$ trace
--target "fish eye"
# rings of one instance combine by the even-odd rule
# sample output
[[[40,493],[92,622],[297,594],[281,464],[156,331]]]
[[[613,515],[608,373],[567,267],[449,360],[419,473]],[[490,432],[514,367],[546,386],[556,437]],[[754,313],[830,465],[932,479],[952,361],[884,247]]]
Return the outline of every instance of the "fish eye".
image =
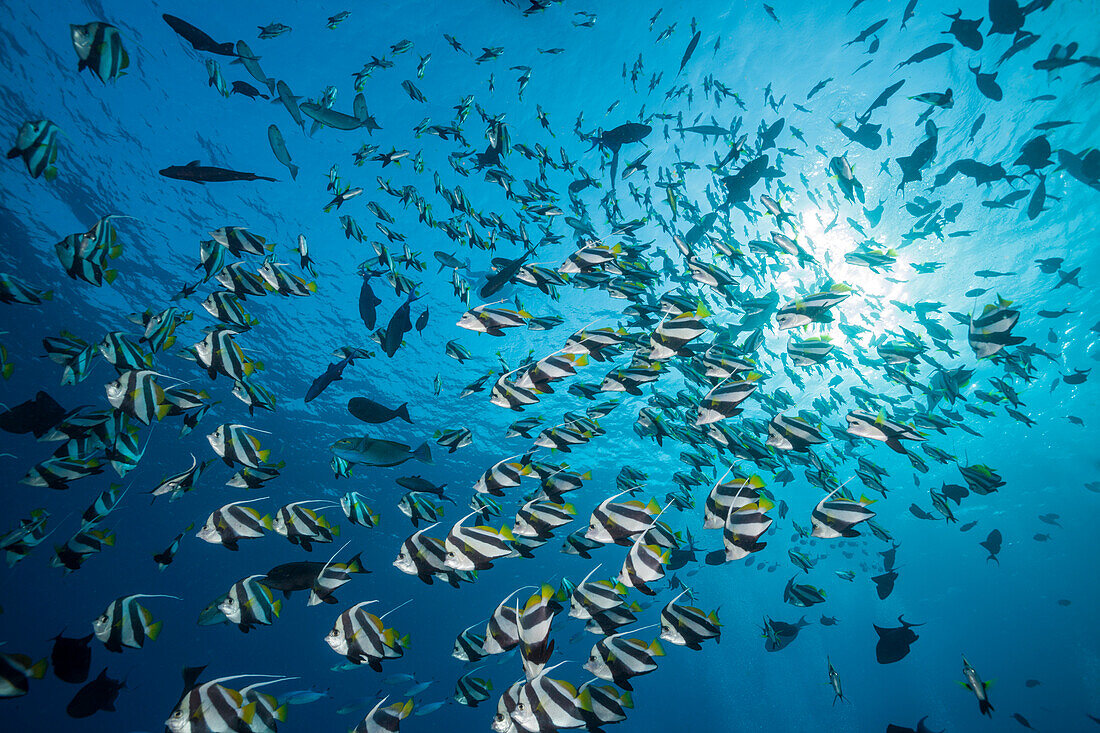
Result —
[[[504,718],[503,714],[497,713],[495,716],[495,720],[499,722],[503,722]]]
[[[334,629],[329,632],[329,637],[332,638],[338,638],[341,634],[341,633],[338,629]]]
[[[596,661],[597,658],[596,655],[590,655],[589,660],[590,661]]]

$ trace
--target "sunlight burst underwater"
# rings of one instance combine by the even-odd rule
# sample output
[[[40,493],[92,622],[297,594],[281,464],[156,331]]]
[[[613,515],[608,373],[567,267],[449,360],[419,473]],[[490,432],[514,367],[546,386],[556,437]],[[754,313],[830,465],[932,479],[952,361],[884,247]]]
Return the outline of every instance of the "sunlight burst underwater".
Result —
[[[11,730],[353,731],[622,729],[869,730],[1083,730],[1100,721],[1094,522],[1100,494],[1094,382],[1099,301],[1091,286],[1100,168],[1097,145],[1100,17],[1090,3],[1061,0],[823,4],[592,5],[550,0],[338,9],[276,2],[258,19],[249,7],[154,8],[92,1],[2,8],[3,128],[13,137],[3,175],[0,358],[6,494],[0,695]]]

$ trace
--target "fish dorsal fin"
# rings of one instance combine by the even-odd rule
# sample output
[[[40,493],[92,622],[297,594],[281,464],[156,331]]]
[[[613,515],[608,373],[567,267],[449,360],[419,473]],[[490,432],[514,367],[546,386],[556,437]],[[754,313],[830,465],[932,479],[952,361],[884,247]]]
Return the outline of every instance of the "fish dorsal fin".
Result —
[[[200,164],[198,159],[191,161],[184,166],[190,168],[194,167],[198,167]]]

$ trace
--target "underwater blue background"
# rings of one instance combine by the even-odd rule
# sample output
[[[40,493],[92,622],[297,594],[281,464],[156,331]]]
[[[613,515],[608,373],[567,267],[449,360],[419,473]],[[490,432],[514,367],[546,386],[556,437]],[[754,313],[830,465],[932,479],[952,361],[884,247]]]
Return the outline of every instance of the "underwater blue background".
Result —
[[[649,473],[646,498],[673,490],[682,444],[638,438],[631,426],[650,389],[599,421],[608,433],[558,459],[593,476],[576,495],[577,519],[530,559],[505,559],[462,588],[423,584],[390,565],[411,524],[398,511],[396,477],[419,474],[448,488],[444,527],[460,517],[479,473],[529,443],[503,437],[509,422],[536,413],[553,426],[562,412],[591,405],[560,389],[520,415],[489,404],[486,392],[459,399],[461,389],[504,359],[511,367],[558,349],[568,335],[592,322],[614,326],[625,303],[593,289],[562,288],[559,302],[524,286],[508,288],[534,314],[560,313],[566,322],[552,331],[513,330],[498,339],[454,326],[464,309],[430,252],[452,251],[484,276],[492,256],[518,257],[522,249],[500,239],[495,254],[461,247],[378,189],[374,178],[415,185],[441,220],[451,214],[433,189],[432,172],[464,189],[477,210],[517,223],[514,204],[479,173],[459,178],[445,160],[456,144],[410,132],[424,116],[445,125],[466,94],[507,122],[512,141],[562,148],[605,185],[582,193],[600,235],[610,233],[597,203],[609,188],[600,153],[572,132],[579,113],[586,133],[661,112],[726,124],[739,115],[748,134],[782,116],[803,130],[809,146],[783,132],[778,143],[803,155],[783,157],[790,207],[834,279],[906,304],[938,300],[946,311],[976,312],[998,292],[1024,314],[1014,332],[1055,356],[1021,392],[1032,428],[1003,413],[965,420],[981,437],[953,430],[929,440],[965,464],[986,463],[1007,485],[952,508],[973,530],[910,515],[913,501],[929,511],[928,489],[961,482],[956,466],[935,463],[922,475],[880,443],[860,441],[857,451],[889,469],[888,496],[872,506],[898,545],[900,576],[892,596],[880,602],[871,580],[888,545],[869,535],[839,544],[815,540],[801,548],[822,559],[806,581],[826,589],[827,603],[804,610],[783,603],[793,519],[804,525],[821,494],[795,465],[795,482],[768,486],[791,507],[751,566],[693,564],[678,572],[704,609],[721,608],[722,640],[697,652],[669,645],[657,671],[636,681],[635,708],[619,730],[883,730],[888,723],[954,731],[1014,730],[1017,711],[1039,730],[1089,730],[1100,711],[1099,583],[1095,566],[1100,470],[1097,379],[1067,385],[1059,375],[1096,366],[1100,303],[1095,284],[1100,194],[1052,166],[1047,172],[1048,210],[1031,222],[1025,200],[1012,209],[988,209],[979,203],[1012,192],[1004,181],[982,188],[961,177],[929,194],[931,175],[961,157],[1009,165],[1043,120],[1075,122],[1047,133],[1055,148],[1080,152],[1100,143],[1100,85],[1084,85],[1098,70],[1083,63],[1052,73],[1031,68],[1054,44],[1081,43],[1080,54],[1100,53],[1097,3],[1058,0],[1026,21],[1041,40],[998,67],[1002,102],[980,96],[967,63],[993,68],[1012,40],[1004,35],[895,71],[896,63],[942,39],[956,5],[923,0],[901,31],[902,2],[817,3],[776,0],[777,25],[758,3],[668,3],[651,31],[658,3],[560,3],[530,17],[503,3],[3,3],[0,10],[0,133],[12,138],[23,121],[48,117],[61,128],[57,180],[32,179],[18,159],[0,165],[0,270],[55,293],[43,306],[0,305],[0,339],[16,369],[0,387],[0,402],[15,406],[43,388],[66,407],[106,404],[102,387],[116,375],[100,358],[85,382],[61,388],[59,367],[42,357],[41,339],[66,329],[91,342],[112,330],[134,331],[128,313],[164,309],[183,284],[195,281],[199,239],[227,223],[245,226],[275,242],[285,263],[299,233],[306,234],[318,272],[316,295],[248,299],[261,324],[237,340],[266,367],[259,380],[279,398],[277,412],[249,415],[225,378],[210,382],[199,367],[170,353],[199,340],[210,319],[193,298],[194,317],[156,367],[222,400],[192,434],[179,440],[174,418],[142,432],[149,442],[125,501],[106,523],[118,541],[70,575],[48,566],[51,549],[79,527],[79,512],[117,477],[109,470],[58,492],[19,484],[20,477],[55,448],[28,435],[2,435],[3,530],[42,506],[58,531],[25,560],[0,572],[0,650],[42,658],[58,632],[81,636],[111,599],[131,593],[178,594],[144,604],[165,624],[160,640],[114,655],[93,641],[92,676],[105,666],[127,682],[114,712],[73,721],[63,711],[75,689],[49,674],[21,698],[0,701],[0,727],[8,730],[159,731],[178,697],[182,666],[208,664],[207,677],[251,673],[297,676],[279,690],[326,689],[332,698],[292,708],[282,731],[344,730],[361,719],[335,710],[354,699],[399,698],[404,687],[383,685],[382,678],[403,671],[436,683],[417,697],[422,704],[447,698],[466,666],[449,656],[456,633],[488,616],[504,596],[522,585],[580,579],[599,561],[610,576],[624,550],[604,547],[589,561],[557,552],[561,542],[613,488],[624,464]],[[374,530],[352,526],[327,509],[372,571],[338,590],[339,605],[306,608],[303,593],[290,598],[276,624],[243,634],[233,626],[197,626],[197,613],[238,579],[285,561],[328,558],[327,545],[307,554],[273,533],[232,553],[187,535],[175,563],[161,573],[150,559],[180,531],[229,501],[266,495],[265,513],[295,499],[335,497],[361,491],[383,518]],[[219,40],[246,39],[268,73],[309,99],[335,84],[338,111],[351,108],[353,72],[403,38],[414,46],[367,80],[363,93],[382,130],[299,132],[280,104],[219,95],[208,86],[203,60],[159,16],[179,15]],[[429,306],[431,322],[389,360],[371,340],[358,314],[359,264],[376,257],[370,246],[345,239],[325,186],[331,165],[365,194],[342,206],[376,240],[368,200],[383,205],[426,263],[412,319]],[[867,190],[867,206],[887,202],[874,239],[896,248],[913,220],[901,206],[918,194],[964,204],[954,228],[975,230],[969,237],[917,240],[900,249],[892,281],[842,259],[862,238],[844,224],[823,232],[834,211],[808,202],[797,174],[823,189],[832,175],[815,145],[847,158]],[[142,492],[212,452],[204,436],[222,422],[250,424],[286,470],[259,493],[224,487],[233,470],[215,463],[182,500],[149,502]],[[412,599],[388,621],[412,638],[405,656],[375,671],[331,671],[341,660],[322,640],[340,610],[373,597],[383,611]],[[333,478],[329,444],[346,435],[369,435],[417,445],[439,428],[471,428],[474,444],[450,455],[433,443],[434,464],[356,470],[350,480]],[[115,222],[124,250],[116,283],[98,288],[65,277],[52,245],[110,212],[128,216]],[[129,72],[112,85],[78,71],[67,25],[95,19],[118,26],[131,57]],[[477,710],[454,704],[401,723],[404,730],[487,730],[498,694],[523,673],[515,654],[484,660],[496,690]],[[905,97],[954,88],[955,108],[936,113],[940,147],[924,179],[898,192],[895,158],[909,154],[925,133],[912,123],[924,106]],[[894,137],[875,152],[849,143],[832,123],[850,119],[902,77],[907,84],[876,117]],[[729,148],[693,135],[664,142],[660,121],[652,121],[650,172],[681,159],[705,165]],[[560,676],[579,684],[590,677],[580,667],[596,638],[563,614],[554,622]],[[157,170],[192,160],[276,177],[280,181],[199,185],[160,177]],[[900,616],[921,626],[909,657],[888,667],[875,663],[875,625],[889,626]],[[301,400],[310,383],[346,344],[375,350],[309,405]],[[345,402],[357,394],[408,408],[414,424],[364,425],[346,413]],[[859,381],[839,365],[797,387],[775,361],[768,390],[783,388],[806,410],[835,372],[845,376],[842,392]],[[363,142],[423,152],[425,167],[352,165],[352,154]],[[780,653],[764,652],[762,616],[794,623],[803,613],[812,624]],[[972,694],[959,686],[962,652],[992,685],[993,719],[980,717]],[[967,395],[1003,371],[969,351],[964,328],[945,317],[961,356],[950,364],[978,369]],[[720,547],[719,533],[701,531],[702,485],[694,509],[665,516],[674,529],[690,528],[704,551]],[[268,148],[266,129],[278,123],[300,172],[293,182]],[[1032,262],[1062,256],[1083,286],[1058,288]],[[539,247],[536,260],[554,268],[574,250],[571,230],[554,221],[562,242]],[[739,94],[748,109],[707,99],[698,88],[712,74]],[[879,18],[888,18],[877,53],[842,45]],[[473,51],[503,45],[501,58],[481,65],[447,45],[447,32]],[[421,105],[399,87],[430,51]],[[826,655],[841,675],[850,704],[834,703],[826,678]],[[674,80],[693,16],[703,34],[697,50]],[[686,194],[708,211],[706,169],[692,173]],[[671,238],[652,223],[638,235],[679,260]],[[873,330],[912,324],[913,315],[884,307]],[[786,302],[800,279],[793,269],[767,280]],[[402,300],[376,280],[382,326]],[[978,544],[994,528],[1005,536],[998,566]],[[485,147],[482,121],[473,113],[462,128],[473,149]],[[537,165],[512,152],[507,162],[516,179],[537,175]],[[256,27],[276,20],[294,30],[273,40],[256,40]],[[873,307],[857,294],[839,307],[851,323]],[[442,353],[451,338],[470,348],[475,358],[462,365]],[[652,623],[672,595],[663,585],[638,624]],[[641,54],[646,66],[636,93],[621,72]],[[521,101],[510,65],[533,68]],[[564,209],[569,174],[547,172]],[[674,395],[684,380],[672,369],[656,385]],[[600,380],[609,364],[591,364],[574,381]],[[663,93],[683,83],[695,89],[693,103]],[[593,28],[574,27],[578,9],[599,14]],[[763,104],[767,84],[785,103],[777,114]],[[933,274],[917,275],[907,263],[946,262]],[[964,18],[986,16],[987,3],[966,2]],[[739,319],[712,297],[717,324]],[[867,373],[879,390],[899,398],[905,391]],[[352,15],[334,31],[324,19],[346,8]],[[219,56],[227,80],[251,78]],[[556,138],[540,128],[535,103],[549,115]],[[642,216],[619,183],[625,216]],[[768,348],[781,352],[787,336],[768,331]],[[983,268],[1016,274],[991,280],[972,275]],[[1050,321],[1036,312],[1063,308],[1076,312]],[[840,349],[870,349],[832,332]],[[828,76],[834,80],[808,103],[806,93]],[[988,118],[972,143],[970,125],[983,112]],[[842,425],[853,400],[825,423]],[[665,74],[656,91],[645,92],[653,72]],[[655,45],[658,32],[674,22],[673,36]],[[746,416],[772,417],[750,400]],[[991,288],[982,299],[962,295],[976,286]],[[834,628],[818,624],[821,613],[840,619]],[[625,148],[619,169],[643,149]],[[1036,519],[1059,513],[1060,528]],[[832,574],[856,570],[854,584]]]

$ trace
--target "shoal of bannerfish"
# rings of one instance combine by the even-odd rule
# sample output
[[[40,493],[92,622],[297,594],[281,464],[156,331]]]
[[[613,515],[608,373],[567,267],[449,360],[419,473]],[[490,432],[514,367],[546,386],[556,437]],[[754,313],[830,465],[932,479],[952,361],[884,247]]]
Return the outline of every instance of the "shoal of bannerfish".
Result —
[[[698,650],[722,634],[722,622],[674,571],[740,561],[754,566],[775,520],[793,511],[787,603],[803,609],[825,601],[826,591],[800,579],[819,561],[795,545],[803,537],[841,543],[866,531],[886,544],[875,589],[886,600],[897,581],[896,546],[863,489],[886,495],[892,479],[873,459],[875,441],[906,457],[920,474],[940,463],[941,488],[929,488],[930,512],[913,503],[911,514],[950,525],[964,499],[992,494],[1005,483],[993,466],[964,462],[941,447],[955,430],[980,435],[974,422],[1002,414],[1032,426],[1020,393],[1045,375],[1072,386],[1089,376],[1013,332],[1022,310],[1010,300],[1014,273],[974,272],[1001,285],[965,292],[978,303],[971,313],[943,312],[943,302],[893,302],[831,278],[832,257],[802,232],[804,202],[864,238],[843,260],[899,283],[898,251],[911,243],[971,236],[955,226],[964,204],[942,200],[936,190],[962,175],[991,195],[982,216],[1023,205],[1032,221],[1048,210],[1047,175],[1055,165],[1080,184],[1100,191],[1100,151],[1057,148],[1059,120],[1040,123],[999,159],[937,160],[939,136],[955,130],[953,89],[917,90],[900,78],[854,119],[834,123],[843,145],[882,146],[881,109],[915,121],[924,137],[910,154],[883,162],[874,205],[846,155],[810,147],[796,123],[813,116],[809,108],[763,90],[769,116],[755,126],[684,118],[695,97],[747,109],[733,81],[706,74],[701,87],[679,82],[705,35],[693,17],[679,68],[648,68],[641,56],[622,76],[663,94],[662,110],[606,129],[587,130],[580,115],[570,137],[535,103],[541,138],[518,143],[505,119],[462,94],[447,125],[424,120],[411,131],[450,145],[449,165],[460,177],[479,176],[501,187],[508,205],[488,214],[434,170],[434,186],[395,188],[378,175],[379,200],[416,208],[420,224],[447,234],[455,248],[433,252],[440,272],[450,269],[459,327],[496,337],[560,328],[564,317],[496,299],[496,294],[529,288],[557,300],[566,289],[601,290],[626,304],[615,323],[593,323],[558,340],[558,349],[515,367],[491,362],[461,396],[487,392],[491,404],[522,413],[505,436],[532,441],[471,480],[470,512],[448,529],[441,521],[445,489],[419,477],[402,477],[399,507],[417,529],[395,549],[394,567],[427,583],[472,584],[496,563],[559,550],[599,561],[585,577],[521,588],[488,607],[454,640],[453,657],[471,664],[518,648],[521,667],[485,721],[497,732],[599,728],[628,718],[634,678],[657,671],[669,645]],[[52,456],[28,469],[23,484],[57,490],[110,469],[122,478],[142,460],[144,429],[159,421],[177,421],[181,436],[217,421],[218,404],[204,388],[169,373],[183,356],[254,411],[276,409],[276,397],[262,382],[263,365],[246,355],[264,338],[248,299],[271,296],[309,297],[319,286],[305,235],[288,245],[297,266],[262,235],[262,220],[219,227],[200,241],[199,277],[165,303],[134,314],[106,335],[45,334],[42,343],[64,386],[82,382],[100,358],[118,372],[105,386],[105,404],[66,409],[45,391],[0,414],[0,428],[59,445]],[[218,42],[184,19],[162,17],[202,58],[217,93],[278,100],[292,119],[281,126],[390,135],[367,108],[362,85],[375,74],[410,74],[413,43],[400,41],[353,73],[357,92],[350,114],[336,110],[336,87],[300,104],[286,81],[267,77],[247,42]],[[334,162],[327,178],[331,212],[348,239],[371,244],[376,255],[360,265],[359,315],[380,352],[395,358],[411,330],[425,263],[378,200],[366,204],[385,242],[371,238],[343,205],[366,191],[343,180]],[[66,710],[76,718],[112,710],[123,686],[106,672],[88,682],[93,645],[122,653],[158,639],[157,611],[174,600],[121,588],[96,619],[72,619],[88,636],[57,637],[48,659],[57,677],[80,687]],[[203,680],[202,668],[186,668],[181,696],[165,718],[168,731],[274,732],[292,705],[317,702],[325,692],[288,690],[288,677],[239,675]],[[213,588],[199,624],[233,623],[244,630],[277,623],[285,593],[308,593],[307,605],[338,604],[336,591],[368,570],[355,550],[358,535],[322,561],[296,562],[248,575],[227,589]],[[280,507],[267,497],[233,501],[165,540],[151,558],[164,570],[191,536],[228,548],[275,533],[306,550],[337,542],[336,502],[305,498]],[[987,18],[945,17],[942,36],[897,64],[897,70],[941,56],[971,60],[972,79],[992,115],[1003,93],[994,72],[1041,40],[1025,26],[1049,1],[990,0]],[[647,474],[626,464],[578,530],[571,497],[591,476],[563,460],[574,447],[600,440],[607,414],[636,409],[636,436],[683,461],[666,496],[646,492]],[[262,491],[285,467],[248,425],[223,423],[207,434],[213,457],[191,457],[147,492],[171,502],[196,489],[204,472],[219,459],[235,470],[227,486]],[[348,668],[363,664],[380,671],[410,643],[397,605],[372,599],[341,609],[325,640]],[[59,265],[77,290],[115,282],[127,216],[109,215],[55,244]],[[444,701],[416,703],[429,682],[375,703],[354,731],[395,731],[408,714],[430,714],[446,704],[478,706],[495,693],[483,666],[472,666]],[[114,484],[85,509],[74,534],[56,548],[49,564],[70,573],[115,542],[104,521],[139,489]],[[78,71],[121,85],[131,67],[123,32],[104,21],[70,26]],[[350,476],[355,467],[432,461],[431,447],[352,435],[330,445],[335,476]],[[47,119],[23,123],[7,156],[47,182],[64,175],[66,150],[57,125]],[[565,613],[597,638],[583,667],[592,678],[577,687],[555,663],[553,633]],[[8,565],[20,562],[54,532],[48,511],[36,510],[0,538]],[[25,696],[49,664],[7,649],[0,656],[0,697]],[[1093,75],[1100,63],[1071,42],[1030,63],[1041,86],[1053,72]],[[184,182],[273,181],[272,177],[190,161],[158,171]],[[876,627],[878,663],[895,663],[907,655],[919,625],[899,617],[899,627]],[[676,139],[712,146],[714,162],[681,160],[652,172],[645,163],[653,149]],[[416,174],[429,175],[421,152],[363,142],[353,165],[411,163]],[[0,300],[14,309],[42,305],[53,293],[10,273],[0,275]],[[879,64],[879,29],[907,23],[919,10],[912,0],[847,42]],[[347,345],[308,389],[307,403],[376,350]],[[365,423],[413,422],[407,408],[356,396],[347,411]],[[1053,290],[1080,287],[1081,268],[1060,257],[1035,261]],[[338,501],[345,523],[371,529],[380,519],[367,497],[351,490]],[[797,467],[824,495],[815,505],[790,507],[779,497]],[[888,201],[911,216],[910,229],[891,245],[874,237]],[[761,632],[768,652],[786,648],[805,625],[764,618]],[[799,389],[807,375],[829,378],[827,392],[809,401],[768,383],[782,373]],[[561,416],[533,415],[556,382],[579,402]],[[987,684],[964,656],[962,678],[983,713],[992,715]],[[267,129],[273,155],[294,180],[298,171],[278,123]],[[452,453],[472,442],[470,429],[440,426],[432,440]],[[473,274],[461,248],[502,252],[484,277]],[[176,332],[196,316],[213,319],[200,339],[181,348]],[[650,42],[685,37],[674,21],[660,31],[660,9],[649,21]],[[381,328],[375,286],[395,292],[397,308]],[[819,187],[791,167],[821,161],[832,177]],[[0,349],[5,380],[31,356]],[[458,339],[441,349],[462,364],[475,357]],[[1003,537],[995,528],[980,545],[996,561]],[[829,661],[822,677],[843,701],[840,674]],[[715,549],[698,558],[699,528],[713,531]],[[786,353],[772,353],[764,336],[787,331]],[[524,15],[566,11],[547,0],[534,0]],[[459,40],[445,33],[443,52],[474,57]],[[935,273],[944,262],[908,262],[914,276]],[[520,101],[535,66],[515,66]],[[264,41],[293,30],[273,22],[258,29]],[[400,83],[414,104],[427,101],[414,80]],[[576,33],[597,23],[594,13],[575,12]],[[473,59],[479,68],[505,54],[493,46]],[[988,40],[1005,49],[996,64],[980,51]],[[857,319],[836,307],[850,298],[862,301]],[[875,327],[888,309],[906,325]],[[416,79],[424,78],[432,52],[415,61]],[[429,312],[417,306],[416,331],[429,328]],[[973,142],[986,118],[985,112],[963,133]],[[346,10],[324,21],[334,31],[352,14]],[[645,612],[659,592],[669,597],[657,614]],[[1075,310],[1037,311],[1057,323]],[[485,130],[486,143],[468,142],[473,126]],[[587,172],[580,160],[598,160],[600,176]],[[740,416],[748,404],[771,419]],[[831,78],[813,85],[805,102],[827,87]],[[416,683],[408,675],[391,675],[389,683]],[[845,376],[863,383],[840,393]],[[227,84],[223,68],[246,77]],[[675,395],[657,388],[676,380]]]

